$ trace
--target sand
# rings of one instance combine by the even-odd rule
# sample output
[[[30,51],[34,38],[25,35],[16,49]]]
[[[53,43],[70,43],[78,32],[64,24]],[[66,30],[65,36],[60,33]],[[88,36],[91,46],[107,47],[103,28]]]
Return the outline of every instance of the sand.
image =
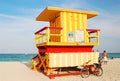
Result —
[[[36,71],[34,71],[30,69],[31,67],[31,66],[30,62],[0,62],[0,81],[120,81],[120,59],[115,59],[113,60],[109,60],[108,64],[106,65],[103,64],[102,67],[104,71],[103,75],[100,77],[96,77],[98,76],[91,75],[87,78],[83,78],[79,75],[64,76],[60,77],[55,77],[55,79],[50,79],[41,73]]]

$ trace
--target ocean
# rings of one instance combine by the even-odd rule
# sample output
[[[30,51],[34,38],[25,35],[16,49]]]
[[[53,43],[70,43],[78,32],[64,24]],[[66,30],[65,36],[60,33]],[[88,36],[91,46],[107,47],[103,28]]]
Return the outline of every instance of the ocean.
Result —
[[[16,61],[20,62],[27,61],[31,61],[32,58],[38,54],[0,54],[0,62],[8,62],[12,61],[10,62]],[[108,58],[114,57],[115,58],[120,58],[120,53],[108,53]],[[102,56],[102,53],[100,53],[100,56]]]
[[[3,62],[6,61],[4,62],[9,61],[17,61],[22,62],[25,61],[23,62],[27,61],[31,61],[32,58],[38,54],[0,54],[0,62],[3,61]]]
[[[108,53],[108,58],[114,57],[115,58],[120,58],[120,53]],[[100,55],[102,57],[103,57],[101,52]]]

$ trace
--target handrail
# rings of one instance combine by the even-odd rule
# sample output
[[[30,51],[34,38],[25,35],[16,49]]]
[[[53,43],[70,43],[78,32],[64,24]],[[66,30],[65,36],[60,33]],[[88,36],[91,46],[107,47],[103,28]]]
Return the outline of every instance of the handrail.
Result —
[[[48,27],[52,30],[55,30],[53,29],[58,30],[62,30],[62,28],[60,27]]]
[[[40,32],[42,32],[42,31],[47,29],[49,27],[45,27],[41,29],[34,33],[37,34]]]
[[[47,26],[41,29],[34,33],[37,34],[38,34],[38,33],[43,31],[47,29],[48,28],[52,30],[55,30],[53,29],[58,30],[62,30],[62,28],[60,27],[49,27]]]
[[[53,42],[61,42],[62,38],[63,35],[61,29],[62,31],[62,27],[46,27],[48,26],[45,27],[41,29],[36,32],[35,31],[36,39],[36,44],[46,43]],[[85,33],[86,38],[84,39],[87,40],[83,43],[88,44],[92,44],[90,45],[94,44],[92,45],[98,45],[99,43],[99,31],[101,30],[97,29],[86,29],[86,35]],[[76,42],[75,40],[74,42]]]
[[[85,29],[89,32],[87,33],[94,33],[98,31],[100,31],[100,29]]]
[[[36,44],[44,43],[48,42],[46,43],[50,42],[56,42],[60,40],[61,38],[62,35],[60,34],[62,33],[58,32],[62,30],[62,27],[45,27],[41,29],[36,32],[35,31],[36,39]],[[60,38],[58,38],[59,36]],[[52,30],[54,31],[51,31]],[[52,40],[53,41],[51,41],[51,40]]]
[[[97,46],[99,43],[99,33],[100,29],[86,29],[86,30],[88,33],[87,38],[88,36],[88,43],[96,43]]]

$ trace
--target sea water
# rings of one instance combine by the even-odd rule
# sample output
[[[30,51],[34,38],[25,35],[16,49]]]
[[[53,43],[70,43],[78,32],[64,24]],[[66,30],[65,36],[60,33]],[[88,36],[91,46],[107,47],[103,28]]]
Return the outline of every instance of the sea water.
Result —
[[[120,53],[108,53],[108,58],[113,58],[111,57],[116,58],[120,58]],[[103,57],[103,55],[104,54],[100,53],[100,56]]]
[[[19,62],[24,61],[31,61],[32,58],[38,54],[0,54],[0,62],[4,61],[2,62],[7,61],[7,62],[10,61],[21,61]],[[115,58],[120,58],[120,53],[108,53],[108,58],[114,57]],[[102,53],[100,53],[101,58],[102,57]]]
[[[0,61],[21,61],[19,62],[24,61],[31,61],[32,58],[38,54],[0,54]]]

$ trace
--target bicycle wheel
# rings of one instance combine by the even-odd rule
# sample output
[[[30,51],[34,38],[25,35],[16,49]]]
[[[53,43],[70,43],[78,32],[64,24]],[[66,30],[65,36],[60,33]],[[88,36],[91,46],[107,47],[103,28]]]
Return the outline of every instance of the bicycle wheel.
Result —
[[[89,77],[90,74],[88,69],[86,68],[82,68],[84,69],[81,69],[80,73],[82,78],[86,78]]]
[[[103,70],[100,66],[99,68],[96,68],[94,72],[95,75],[98,76],[102,76],[103,72]]]

